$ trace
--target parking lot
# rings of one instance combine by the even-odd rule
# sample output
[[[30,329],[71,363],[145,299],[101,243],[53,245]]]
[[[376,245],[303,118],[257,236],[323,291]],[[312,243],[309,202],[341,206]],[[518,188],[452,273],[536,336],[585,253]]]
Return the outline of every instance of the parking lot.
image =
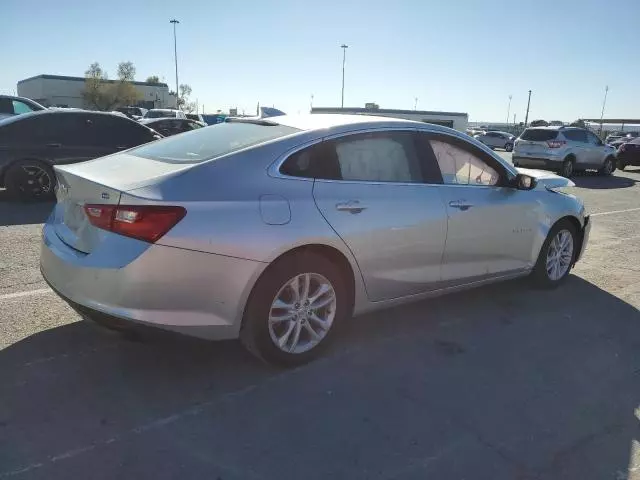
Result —
[[[573,179],[592,216],[591,239],[584,257],[562,288],[554,291],[533,290],[525,280],[504,283],[351,319],[333,348],[320,360],[295,370],[280,370],[259,363],[235,342],[213,343],[167,335],[130,340],[85,323],[49,290],[39,274],[38,260],[41,225],[53,205],[45,203],[15,204],[0,195],[0,479],[144,478],[295,479],[347,478],[352,479],[640,479],[640,170],[631,167],[608,178],[587,174]]]

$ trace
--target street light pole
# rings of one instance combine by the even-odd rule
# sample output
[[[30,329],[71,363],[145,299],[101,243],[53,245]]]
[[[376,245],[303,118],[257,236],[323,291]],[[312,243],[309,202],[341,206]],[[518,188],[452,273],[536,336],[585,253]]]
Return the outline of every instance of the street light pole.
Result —
[[[418,110],[417,109],[418,97],[415,97],[414,100],[415,100],[414,103],[414,111]]]
[[[174,47],[175,69],[175,76],[176,88],[175,92],[176,100],[176,108],[178,108],[179,92],[178,72],[177,49],[176,29],[176,25],[181,22],[175,19],[169,21],[173,24],[174,38]]]
[[[342,85],[341,104],[341,108],[344,108],[344,94],[345,72],[346,50],[349,46],[345,44],[342,44],[341,47],[343,50],[342,74]]]
[[[525,118],[524,127],[526,128],[528,123],[528,119],[530,104],[530,100],[532,91],[530,89],[528,92],[528,100],[526,114]]]
[[[511,103],[512,99],[512,95],[509,95],[508,98],[509,98],[508,109],[506,120],[507,125],[509,124],[510,108]]]
[[[601,133],[603,128],[603,118],[606,102],[608,91],[609,89],[608,84],[605,88],[605,92],[602,109],[601,113],[600,124],[600,132],[598,133]]]

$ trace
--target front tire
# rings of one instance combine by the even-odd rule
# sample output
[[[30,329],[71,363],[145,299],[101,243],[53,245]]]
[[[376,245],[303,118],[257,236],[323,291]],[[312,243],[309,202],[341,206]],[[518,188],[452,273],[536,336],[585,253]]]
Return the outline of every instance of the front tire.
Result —
[[[618,160],[618,163],[617,168],[620,170],[625,170],[625,169],[627,166],[627,164],[623,161],[622,160]]]
[[[339,326],[347,316],[351,303],[342,270],[327,258],[312,252],[295,253],[280,260],[266,270],[256,284],[250,296],[243,320],[240,336],[242,342],[249,351],[267,363],[290,367],[307,363],[320,355],[332,340]]]
[[[54,173],[51,167],[38,161],[32,160],[21,160],[10,166],[5,175],[5,186],[10,197],[19,200],[30,200],[49,199],[53,197],[56,182]]]
[[[531,275],[534,282],[538,287],[550,289],[555,288],[565,281],[569,274],[577,254],[578,242],[576,229],[572,223],[568,220],[561,220],[551,229],[542,247],[537,261]]]
[[[504,148],[506,152],[512,152],[513,148],[513,144],[509,143],[507,143]]]
[[[615,160],[611,157],[607,157],[602,167],[598,170],[598,174],[604,176],[609,176],[614,172],[616,168],[616,164]]]

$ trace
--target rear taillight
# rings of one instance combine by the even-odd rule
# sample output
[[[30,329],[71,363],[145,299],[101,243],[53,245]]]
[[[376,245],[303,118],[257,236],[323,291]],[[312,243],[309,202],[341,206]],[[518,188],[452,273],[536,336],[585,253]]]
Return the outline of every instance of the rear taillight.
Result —
[[[553,140],[547,142],[549,148],[559,148],[566,144],[566,142],[565,141],[557,140]]]
[[[618,150],[618,151],[623,152],[626,150],[626,144],[622,143],[624,144],[621,144]]]
[[[186,208],[174,206],[104,205],[100,204],[86,204],[84,209],[90,223],[96,227],[122,235],[153,243],[157,241],[179,222],[186,214]]]

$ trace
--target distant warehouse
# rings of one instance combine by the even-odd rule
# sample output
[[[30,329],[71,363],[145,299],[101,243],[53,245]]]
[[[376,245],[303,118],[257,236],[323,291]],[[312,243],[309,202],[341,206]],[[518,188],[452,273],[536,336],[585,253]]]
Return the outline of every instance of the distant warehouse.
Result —
[[[406,119],[449,127],[462,132],[466,131],[468,120],[468,113],[428,111],[385,109],[377,108],[376,104],[367,104],[367,108],[354,108],[324,107],[312,108],[311,113],[332,113],[381,116]]]
[[[32,99],[45,106],[52,106],[78,108],[86,108],[82,94],[85,86],[85,77],[78,77],[51,75],[43,74],[19,81],[17,85],[18,95]],[[139,93],[140,101],[135,105],[145,108],[167,108],[175,106],[175,99],[173,95],[169,95],[169,90],[166,83],[135,82],[131,82]],[[116,81],[108,79],[107,83],[116,83]]]

